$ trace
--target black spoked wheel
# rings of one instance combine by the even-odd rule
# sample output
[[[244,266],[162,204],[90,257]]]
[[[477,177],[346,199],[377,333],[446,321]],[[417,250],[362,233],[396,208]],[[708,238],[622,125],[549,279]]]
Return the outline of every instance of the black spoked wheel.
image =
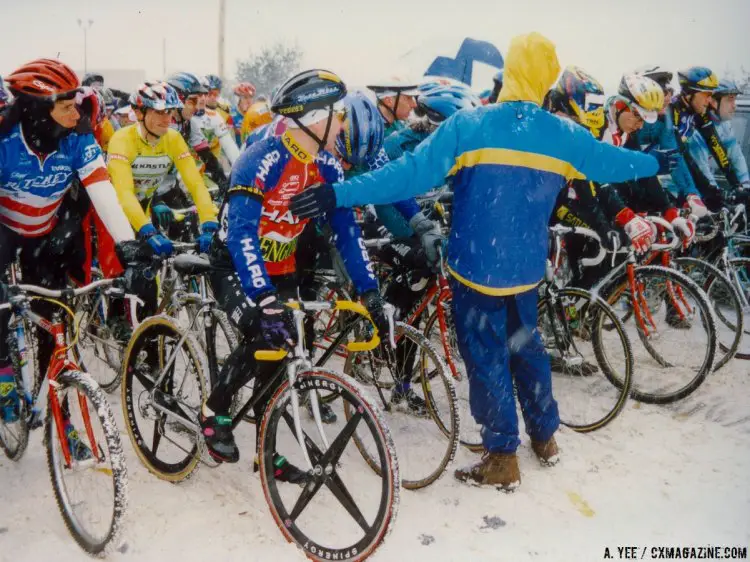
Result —
[[[45,439],[48,465],[57,503],[67,528],[81,548],[92,555],[103,555],[116,544],[127,505],[127,475],[124,455],[113,413],[103,392],[88,374],[77,371],[67,371],[58,375],[56,388],[49,388],[62,408],[62,427],[58,427],[58,422],[52,414],[51,400],[45,427]],[[65,457],[61,439],[65,439],[70,456],[69,462]]]
[[[166,316],[156,316],[147,319],[137,329],[127,348],[123,365],[122,407],[129,436],[139,459],[156,476],[167,481],[178,482],[189,478],[199,466],[204,443],[195,429],[201,405],[206,397],[204,372],[205,360],[196,341],[179,327],[174,319]],[[161,374],[166,371],[166,376],[158,383]]]
[[[285,538],[294,543],[312,560],[365,560],[379,547],[395,521],[399,500],[399,473],[393,441],[381,412],[366,396],[362,388],[351,378],[327,370],[313,369],[298,374],[294,389],[300,393],[321,390],[335,393],[339,399],[333,403],[337,409],[345,405],[352,411],[352,416],[339,415],[336,424],[324,426],[325,442],[315,423],[307,415],[300,415],[302,442],[298,442],[295,428],[291,388],[286,380],[270,400],[259,429],[261,446],[260,469],[262,487],[273,517]],[[297,467],[308,472],[307,480],[299,485],[276,481],[276,462],[280,455]],[[378,471],[367,470],[354,440],[355,436],[368,447],[378,466]],[[307,463],[305,452],[310,460],[312,468]]]
[[[602,299],[593,299],[589,291],[573,288],[559,290],[555,296],[546,295],[538,301],[538,323],[543,341],[550,357],[553,393],[558,405],[561,422],[577,432],[589,432],[603,427],[612,421],[622,410],[627,400],[631,387],[634,362],[630,341],[622,324],[613,310]]]

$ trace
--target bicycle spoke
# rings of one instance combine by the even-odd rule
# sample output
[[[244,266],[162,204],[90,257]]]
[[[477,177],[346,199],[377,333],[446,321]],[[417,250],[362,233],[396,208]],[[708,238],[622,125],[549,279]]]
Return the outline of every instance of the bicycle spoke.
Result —
[[[362,529],[366,533],[370,533],[371,527],[367,522],[344,483],[336,471],[334,470],[330,477],[325,479],[325,483],[328,488]]]
[[[316,478],[306,484],[289,516],[292,521],[296,521],[310,502],[320,489],[324,483],[324,479],[320,478]]]
[[[152,443],[151,452],[155,457],[161,441],[162,433],[161,429],[166,421],[166,415],[162,414],[159,419],[155,421],[154,426],[152,439]]]

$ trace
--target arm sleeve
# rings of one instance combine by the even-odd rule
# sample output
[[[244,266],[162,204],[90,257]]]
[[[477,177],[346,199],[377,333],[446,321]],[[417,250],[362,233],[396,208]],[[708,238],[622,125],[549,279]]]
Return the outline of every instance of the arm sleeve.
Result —
[[[259,294],[274,288],[266,269],[262,254],[258,232],[263,200],[263,191],[258,187],[251,187],[235,185],[228,192],[227,197],[229,198],[228,225],[226,244],[245,293],[251,300],[255,300]]]
[[[398,202],[425,192],[444,183],[446,177],[454,165],[457,156],[459,135],[458,129],[462,116],[459,112],[445,122],[412,153],[407,153],[397,160],[393,160],[381,169],[361,175],[334,186],[336,196],[337,206],[342,207],[360,206],[368,203],[381,204]]]
[[[718,185],[712,169],[709,151],[701,135],[697,134],[694,134],[688,145],[690,156],[695,164],[708,181],[713,185]]]
[[[677,149],[678,151],[676,167],[671,174],[673,187],[679,195],[686,197],[692,194],[700,196],[700,193],[696,186],[686,161],[687,153],[686,147],[677,142],[676,132],[670,111],[666,111],[664,126],[659,137],[659,144],[662,149]]]
[[[232,136],[228,129],[227,133],[219,138],[219,142],[223,151],[225,155],[229,161],[230,165],[234,165],[234,164],[239,157],[240,152]]]
[[[394,203],[393,205],[406,220],[409,221],[418,213],[421,212],[421,209],[415,198],[411,198],[406,200]]]
[[[328,221],[334,233],[334,242],[342,258],[347,271],[359,295],[369,290],[377,290],[378,286],[368,254],[363,242],[361,229],[356,223],[351,209],[336,209],[328,215]]]
[[[172,154],[172,158],[177,169],[196,206],[201,224],[210,221],[216,222],[217,216],[213,202],[192,156],[184,140],[179,134],[175,134]]]
[[[107,168],[120,205],[132,227],[137,233],[145,225],[151,223],[136,196],[130,158],[129,158],[124,136],[114,135],[110,142]]]

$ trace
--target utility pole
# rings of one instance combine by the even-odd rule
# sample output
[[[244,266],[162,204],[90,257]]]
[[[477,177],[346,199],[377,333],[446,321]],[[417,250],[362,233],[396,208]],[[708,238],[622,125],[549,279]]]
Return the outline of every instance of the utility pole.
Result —
[[[165,69],[167,68],[166,61],[166,37],[164,37],[163,40],[163,75],[166,79],[167,70]]]
[[[79,27],[83,30],[84,38],[84,75],[87,71],[87,32],[91,27],[94,22],[91,18],[86,21],[84,21],[79,18],[77,20]]]
[[[219,0],[219,22],[218,45],[218,75],[223,81],[224,77],[224,55],[225,33],[226,11],[226,0]]]

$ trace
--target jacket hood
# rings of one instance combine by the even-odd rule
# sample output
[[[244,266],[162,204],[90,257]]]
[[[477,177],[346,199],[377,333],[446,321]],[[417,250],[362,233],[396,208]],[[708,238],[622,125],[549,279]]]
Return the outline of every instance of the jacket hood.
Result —
[[[528,34],[517,36],[512,39],[505,61],[503,86],[497,102],[512,101],[528,101],[541,105],[545,95],[554,83],[560,71],[560,66],[554,45],[550,40],[538,33],[534,32]]]

